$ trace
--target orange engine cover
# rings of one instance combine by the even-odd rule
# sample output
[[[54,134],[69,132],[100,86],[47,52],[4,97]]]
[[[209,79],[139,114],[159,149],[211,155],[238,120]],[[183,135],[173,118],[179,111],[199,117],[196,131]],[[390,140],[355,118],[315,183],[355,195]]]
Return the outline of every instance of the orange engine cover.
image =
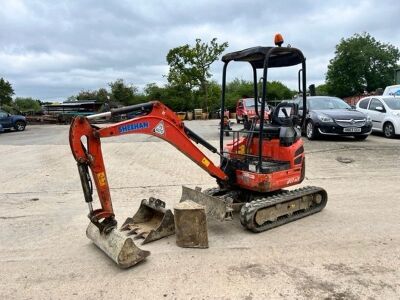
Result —
[[[286,162],[291,166],[287,169],[267,173],[257,170],[256,166],[257,164],[258,146],[259,138],[253,138],[248,148],[246,148],[248,138],[244,137],[232,143],[227,145],[226,149],[231,159],[247,160],[249,163],[249,169],[245,170],[241,169],[236,170],[236,183],[240,188],[260,192],[268,192],[275,191],[293,185],[301,183],[304,178],[305,161],[303,143],[301,139],[298,140],[290,146],[281,146],[279,139],[263,140],[262,148],[263,160],[267,161]]]

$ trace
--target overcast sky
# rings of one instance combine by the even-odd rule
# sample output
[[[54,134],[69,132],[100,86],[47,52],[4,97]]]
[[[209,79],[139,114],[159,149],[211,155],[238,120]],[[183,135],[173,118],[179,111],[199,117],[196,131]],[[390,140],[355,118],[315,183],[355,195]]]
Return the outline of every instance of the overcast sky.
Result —
[[[282,33],[286,43],[301,49],[307,58],[308,83],[323,83],[329,60],[334,56],[335,46],[342,37],[347,38],[355,33],[368,32],[379,40],[400,47],[400,34],[399,25],[400,1],[353,1],[349,0],[301,1],[253,1],[249,0],[217,1],[178,1],[174,0],[162,1],[140,0],[118,1],[84,0],[68,1],[0,0],[0,76],[11,82],[17,96],[29,96],[45,100],[62,100],[83,90],[95,89],[106,86],[110,82],[120,78],[140,88],[151,82],[163,84],[168,70],[165,57],[169,49],[188,43],[194,44],[196,37],[208,42],[215,36],[220,43],[226,41],[230,44],[226,52],[235,51],[254,46],[271,46],[275,32]],[[296,87],[297,70],[273,70],[271,79],[280,80],[292,88]],[[228,80],[236,77],[250,80],[251,72],[247,65],[238,63],[230,68]],[[213,80],[221,81],[222,62],[218,61],[212,65]]]

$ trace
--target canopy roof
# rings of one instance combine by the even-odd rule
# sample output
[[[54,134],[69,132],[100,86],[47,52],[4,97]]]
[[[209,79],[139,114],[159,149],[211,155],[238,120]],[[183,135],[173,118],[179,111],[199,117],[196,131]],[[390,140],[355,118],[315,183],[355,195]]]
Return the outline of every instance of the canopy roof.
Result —
[[[226,63],[233,60],[236,61],[246,61],[252,64],[257,68],[263,68],[266,54],[272,49],[273,49],[269,59],[268,67],[272,68],[279,67],[284,67],[293,66],[299,64],[304,60],[304,56],[300,50],[295,48],[281,47],[264,47],[258,46],[239,51],[233,52],[226,54],[222,57],[222,61]]]

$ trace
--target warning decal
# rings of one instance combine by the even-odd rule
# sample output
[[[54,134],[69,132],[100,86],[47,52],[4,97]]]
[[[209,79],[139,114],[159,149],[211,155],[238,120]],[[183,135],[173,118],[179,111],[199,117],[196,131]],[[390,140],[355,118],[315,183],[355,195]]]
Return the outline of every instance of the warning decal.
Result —
[[[98,181],[100,186],[102,187],[106,185],[106,177],[104,172],[101,172],[97,174]]]
[[[165,134],[164,123],[163,121],[160,121],[157,125],[153,130],[153,132],[159,134],[159,135],[163,135]]]
[[[201,162],[203,162],[201,163],[207,167],[210,165],[210,161],[205,157],[204,157]]]

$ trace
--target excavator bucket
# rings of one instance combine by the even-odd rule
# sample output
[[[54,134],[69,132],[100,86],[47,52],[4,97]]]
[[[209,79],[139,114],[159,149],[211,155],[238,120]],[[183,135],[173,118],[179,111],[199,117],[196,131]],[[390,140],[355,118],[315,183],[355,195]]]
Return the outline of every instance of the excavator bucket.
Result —
[[[105,252],[116,264],[122,268],[127,268],[132,266],[138,263],[143,260],[150,255],[149,251],[142,250],[136,246],[132,238],[127,236],[122,232],[115,228],[111,232],[107,233],[100,233],[100,230],[91,222],[87,228],[86,233],[87,237],[93,241],[95,245]]]
[[[185,186],[182,186],[182,193],[180,201],[181,202],[188,200],[190,200],[202,205],[205,206],[206,213],[211,216],[218,220],[222,221],[224,220],[231,219],[233,210],[232,205],[228,203],[222,199],[206,194],[202,192],[200,187],[196,187],[194,190]]]
[[[135,235],[134,239],[144,238],[142,245],[174,234],[175,230],[174,216],[171,210],[165,208],[165,204],[162,200],[151,197],[148,199],[143,199],[137,213],[131,218],[127,218],[121,228],[122,231],[126,231],[126,235]]]

